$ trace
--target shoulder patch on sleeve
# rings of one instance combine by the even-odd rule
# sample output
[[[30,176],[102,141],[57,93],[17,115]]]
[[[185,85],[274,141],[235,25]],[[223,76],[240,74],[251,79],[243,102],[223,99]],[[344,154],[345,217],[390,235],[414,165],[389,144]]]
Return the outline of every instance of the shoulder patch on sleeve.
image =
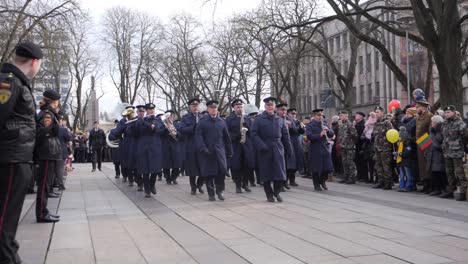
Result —
[[[0,89],[0,104],[4,104],[8,102],[10,100],[11,96],[11,94],[12,94],[10,90],[6,89]]]

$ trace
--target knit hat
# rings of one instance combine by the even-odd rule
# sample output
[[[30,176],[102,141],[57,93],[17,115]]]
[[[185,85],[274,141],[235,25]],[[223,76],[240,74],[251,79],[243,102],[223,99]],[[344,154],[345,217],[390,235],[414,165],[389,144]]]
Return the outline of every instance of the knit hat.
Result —
[[[416,116],[416,112],[417,113],[415,108],[408,108],[406,111],[407,114],[411,114],[413,117]]]

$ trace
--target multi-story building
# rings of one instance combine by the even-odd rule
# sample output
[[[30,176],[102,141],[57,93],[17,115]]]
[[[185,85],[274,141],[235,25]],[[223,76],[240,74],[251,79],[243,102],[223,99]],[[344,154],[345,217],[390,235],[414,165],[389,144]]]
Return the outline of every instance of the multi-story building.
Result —
[[[362,41],[357,50],[357,61],[352,92],[352,112],[361,111],[369,113],[377,104],[385,107],[393,99],[401,100],[402,105],[408,104],[408,96],[407,87],[403,87],[389,68],[382,60],[380,52],[373,46]],[[343,106],[334,94],[342,95],[342,92],[330,67],[323,55],[311,46],[309,55],[302,58],[299,73],[298,92],[298,105],[295,106],[301,114],[307,114],[316,108],[324,108],[327,116],[333,115]],[[426,78],[427,58],[425,49],[409,40],[409,53],[406,52],[406,38],[397,36],[380,28],[379,39],[388,50],[393,61],[406,73],[406,59],[409,58],[410,72],[410,78],[414,87],[424,87]],[[350,42],[351,33],[341,21],[335,20],[323,25],[323,36],[316,40],[328,53],[341,73],[347,75],[351,53]],[[379,18],[384,21],[397,21],[405,14],[388,12]],[[406,29],[414,33],[414,26]],[[373,35],[377,32],[368,32]],[[432,99],[431,93],[427,96]],[[364,25],[366,20],[362,17]],[[271,89],[273,94],[275,89]]]

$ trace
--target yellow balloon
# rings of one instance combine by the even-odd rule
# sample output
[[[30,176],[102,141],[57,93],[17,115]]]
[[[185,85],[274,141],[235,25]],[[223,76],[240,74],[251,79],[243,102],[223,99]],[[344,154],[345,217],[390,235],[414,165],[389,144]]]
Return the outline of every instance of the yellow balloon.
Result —
[[[397,142],[398,142],[400,136],[398,131],[395,129],[391,129],[389,130],[388,130],[386,134],[386,138],[390,143],[395,144]]]

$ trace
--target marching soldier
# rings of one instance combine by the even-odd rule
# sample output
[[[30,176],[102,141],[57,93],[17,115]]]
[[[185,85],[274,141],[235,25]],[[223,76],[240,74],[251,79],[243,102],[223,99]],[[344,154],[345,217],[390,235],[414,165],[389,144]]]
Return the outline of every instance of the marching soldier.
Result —
[[[55,222],[59,221],[59,217],[49,212],[47,206],[48,198],[51,197],[51,193],[53,181],[55,174],[55,166],[56,162],[62,159],[62,152],[60,140],[58,139],[60,125],[58,121],[59,117],[57,111],[59,104],[60,94],[53,90],[46,90],[43,94],[43,98],[39,105],[41,110],[37,117],[36,138],[36,143],[34,153],[35,159],[39,165],[37,173],[38,179],[38,187],[36,203],[36,218],[37,222]]]
[[[114,165],[115,173],[116,173],[115,178],[117,179],[119,178],[121,173],[120,166],[120,152],[119,150],[120,144],[119,147],[111,149],[112,160]],[[119,120],[115,120],[114,122],[115,126],[114,127],[111,131],[117,128],[118,124],[119,124]]]
[[[251,192],[249,185],[249,179],[253,178],[253,171],[255,168],[255,152],[250,135],[251,133],[252,120],[243,113],[243,101],[240,99],[236,99],[232,101],[231,106],[234,111],[227,117],[226,121],[232,144],[233,152],[233,156],[229,163],[233,178],[236,184],[236,193],[242,193],[242,187],[247,192]]]
[[[342,155],[341,155],[343,167],[345,168],[344,173],[344,178],[339,183],[351,184],[355,184],[356,178],[356,165],[354,161],[355,157],[355,142],[357,138],[357,132],[354,126],[350,121],[348,115],[348,111],[342,109],[339,114],[340,121],[338,143],[340,146],[342,151]]]
[[[281,188],[286,180],[286,172],[285,161],[292,153],[292,148],[290,142],[288,130],[283,119],[275,114],[276,97],[269,97],[263,100],[265,104],[265,111],[255,119],[252,128],[252,137],[254,145],[258,153],[258,161],[259,175],[263,181],[264,188],[268,202],[275,202],[274,196],[278,202],[284,201],[280,195]]]
[[[131,151],[132,155],[131,156],[133,176],[134,181],[137,185],[137,191],[143,191],[143,176],[141,170],[146,170],[145,163],[140,161],[141,154],[140,149],[143,145],[140,145],[140,132],[137,126],[137,122],[143,120],[145,116],[146,111],[145,109],[145,105],[136,105],[137,113],[137,117],[134,122],[129,123],[128,128],[132,137],[133,141],[131,147]],[[139,167],[143,165],[145,167]],[[130,187],[132,184],[130,181]]]
[[[372,187],[375,188],[382,188],[385,190],[389,190],[393,187],[392,170],[391,166],[393,157],[392,155],[393,149],[392,144],[386,139],[386,135],[387,131],[393,128],[390,120],[386,116],[383,107],[377,106],[374,111],[377,117],[377,121],[372,134],[374,150],[374,159],[375,163],[374,167],[377,179],[377,184]]]
[[[161,172],[163,155],[162,148],[161,137],[165,132],[166,130],[162,121],[154,115],[155,107],[154,103],[150,103],[145,105],[146,113],[146,117],[139,119],[135,123],[135,127],[139,136],[138,145],[138,154],[137,152],[139,166],[138,167],[138,173],[143,175],[143,183],[146,198],[151,198],[151,193],[156,194],[156,189],[155,185],[156,181],[156,174]]]
[[[458,188],[456,200],[461,201],[466,200],[467,181],[463,165],[463,158],[465,154],[463,141],[465,130],[465,124],[461,118],[457,115],[455,106],[450,105],[445,108],[445,116],[446,120],[442,129],[443,139],[442,148],[445,161],[445,165],[448,184],[445,191],[438,197],[445,198],[453,198],[455,190]]]
[[[127,179],[130,177],[131,173],[130,165],[131,151],[130,152],[131,139],[129,135],[129,131],[127,131],[127,122],[128,122],[134,119],[134,106],[127,106],[123,114],[123,118],[119,122],[119,123],[115,129],[111,130],[109,137],[110,140],[120,140],[119,147],[120,159],[121,167],[121,171],[123,178],[122,182],[127,182]]]
[[[283,188],[289,189],[288,180],[290,179],[291,175],[295,173],[296,169],[296,161],[295,152],[293,151],[289,157],[288,156],[285,165],[286,163],[286,176],[287,178],[282,187],[281,189],[284,193],[285,189]],[[288,104],[284,103],[281,103],[276,105],[276,113],[279,117],[283,119],[285,125],[288,130],[288,134],[289,132],[289,128],[292,126],[292,122],[289,120],[287,120],[287,110]]]
[[[315,109],[312,114],[313,118],[307,126],[306,129],[306,134],[307,138],[310,143],[309,150],[309,166],[311,173],[315,191],[322,191],[322,188],[326,190],[328,189],[326,185],[326,179],[325,175],[333,171],[333,167],[331,155],[329,148],[328,138],[334,138],[334,131],[328,127],[323,121],[323,109]]]
[[[18,225],[28,185],[33,175],[33,153],[35,141],[36,125],[35,121],[36,109],[34,97],[32,93],[31,80],[39,72],[43,55],[40,47],[32,43],[24,42],[16,46],[15,57],[11,63],[4,63],[0,70],[0,219],[3,219],[0,223],[0,263],[22,263],[18,253],[19,245],[15,238]]]
[[[215,201],[215,192],[217,195],[219,200],[225,200],[223,194],[225,187],[224,179],[227,172],[227,158],[232,158],[232,150],[231,141],[225,121],[218,116],[218,101],[212,100],[206,103],[208,110],[208,115],[201,119],[196,127],[195,138],[197,150],[200,152],[198,159],[200,166],[200,174],[206,184],[209,197],[209,201]]]
[[[198,111],[198,107],[200,102],[199,99],[189,99],[188,103],[190,112],[182,117],[180,128],[180,132],[185,138],[185,150],[184,165],[184,169],[186,173],[190,178],[191,192],[192,195],[195,195],[197,190],[203,194],[204,192],[202,188],[203,184],[203,180],[199,177],[197,180],[197,178],[200,174],[197,157],[198,153],[197,152],[194,138],[196,127],[198,123],[202,116]]]
[[[304,126],[297,118],[297,108],[291,108],[287,110],[288,117],[287,115],[286,120],[290,123],[289,127],[289,131],[291,144],[293,148],[295,160],[295,165],[296,169],[294,170],[288,168],[287,172],[287,176],[289,181],[289,185],[294,186],[298,186],[295,180],[296,171],[300,171],[304,169],[303,158],[303,152],[302,145],[300,141],[300,136],[305,133]],[[292,161],[291,159],[286,162],[291,163]]]
[[[166,180],[167,184],[177,184],[177,178],[183,165],[183,160],[179,142],[180,137],[174,122],[174,111],[168,109],[165,113],[166,117],[164,121],[164,126],[166,127],[164,135],[161,136],[162,141],[163,157],[163,168],[164,176]]]

